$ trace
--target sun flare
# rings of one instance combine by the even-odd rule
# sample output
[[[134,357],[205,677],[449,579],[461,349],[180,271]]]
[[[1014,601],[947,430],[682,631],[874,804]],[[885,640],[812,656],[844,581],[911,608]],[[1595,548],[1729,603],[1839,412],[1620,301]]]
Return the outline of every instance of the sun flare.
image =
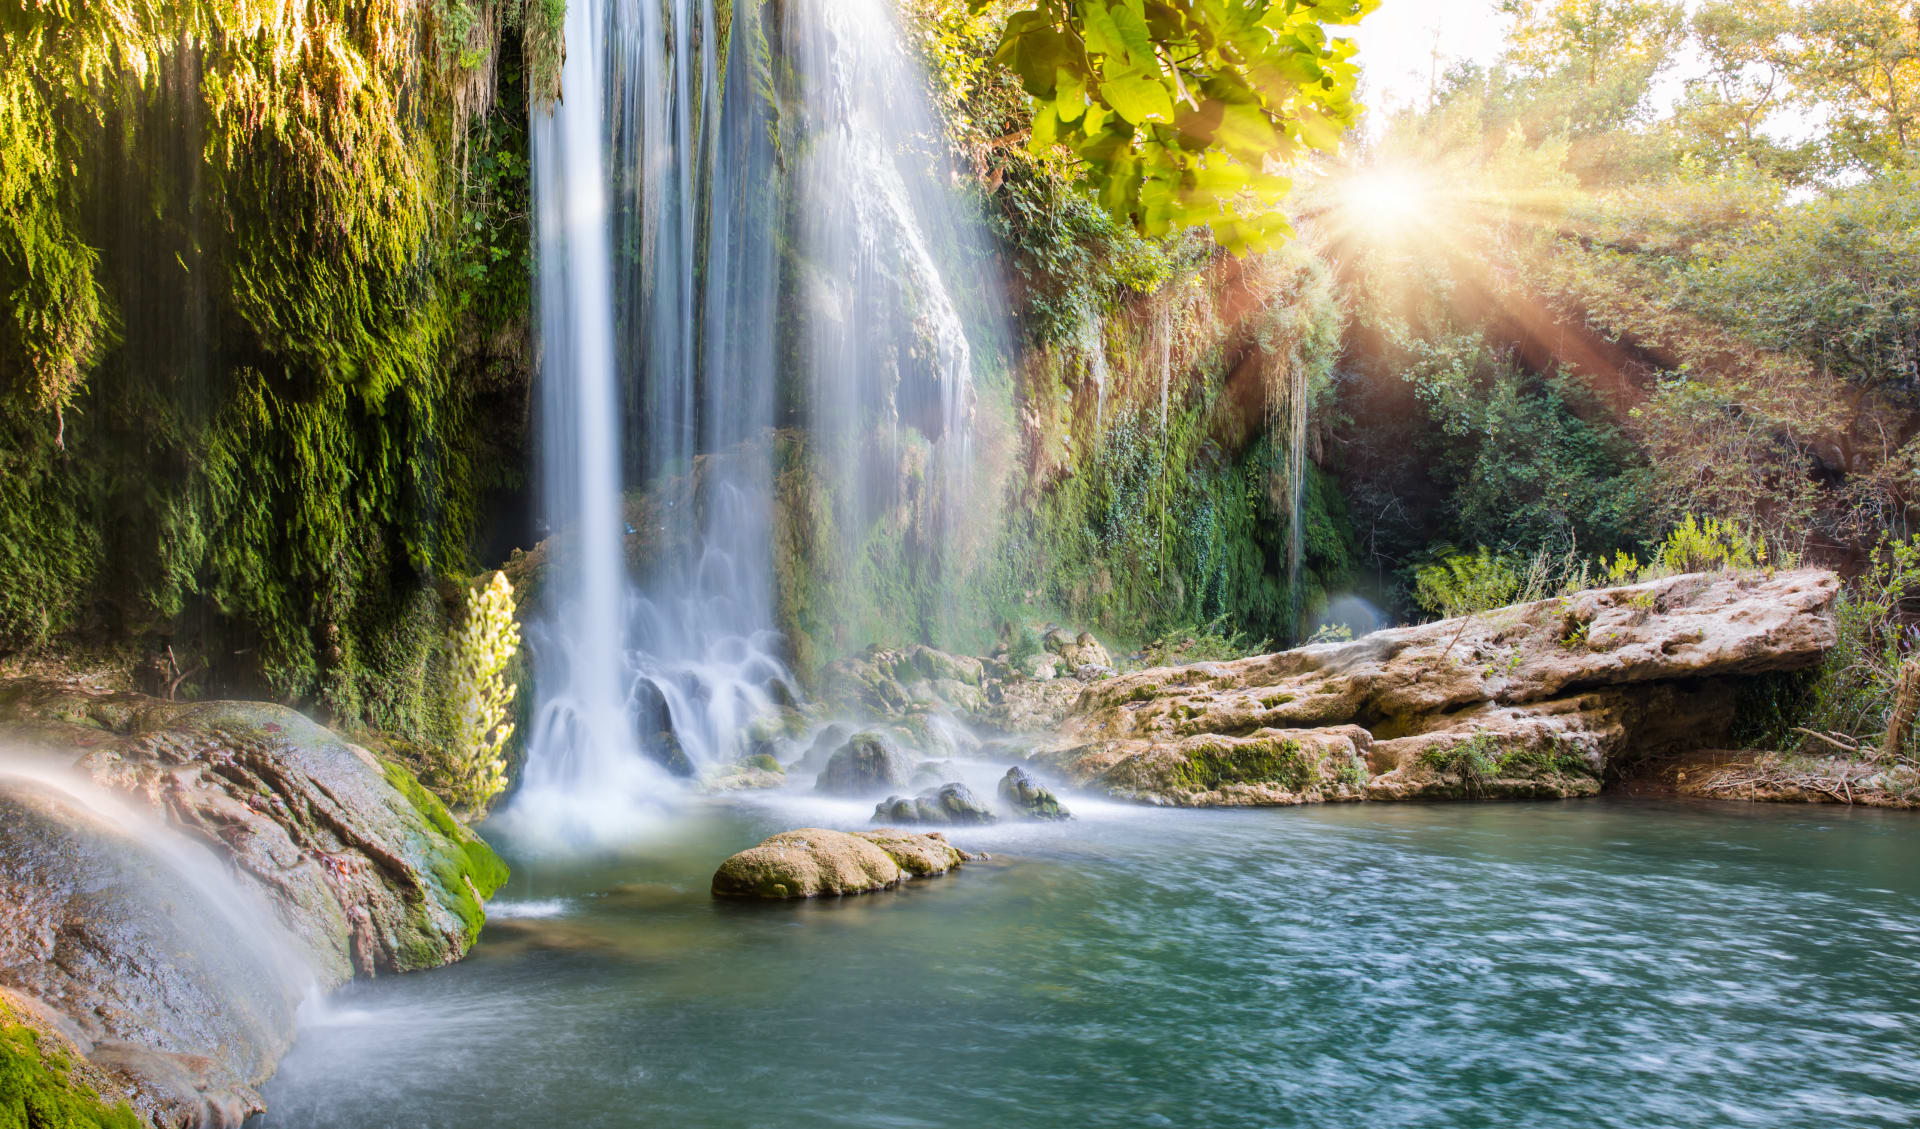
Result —
[[[1370,168],[1356,174],[1348,186],[1345,209],[1349,225],[1357,229],[1390,235],[1402,234],[1415,227],[1430,223],[1434,217],[1436,194],[1429,178],[1416,170],[1400,168]]]

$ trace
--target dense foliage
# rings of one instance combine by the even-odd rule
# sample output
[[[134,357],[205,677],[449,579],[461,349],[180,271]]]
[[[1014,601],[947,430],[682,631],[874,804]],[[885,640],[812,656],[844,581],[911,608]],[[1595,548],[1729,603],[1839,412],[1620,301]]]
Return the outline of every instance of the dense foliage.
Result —
[[[18,4],[0,18],[8,66],[0,78],[0,290],[8,301],[0,319],[0,536],[10,580],[0,591],[0,651],[35,646],[58,634],[130,648],[156,690],[187,692],[205,683],[317,704],[337,719],[437,735],[445,611],[437,580],[466,572],[482,496],[516,460],[480,457],[519,446],[513,406],[524,375],[523,317],[528,293],[518,4],[232,4],[210,0],[177,4]],[[474,425],[490,416],[507,426],[488,434]]]
[[[1029,147],[1041,156],[1064,150],[1105,209],[1150,237],[1184,226],[1207,226],[1222,245],[1237,252],[1274,246],[1292,231],[1280,206],[1291,184],[1279,169],[1308,149],[1335,150],[1357,111],[1352,95],[1358,73],[1350,41],[1330,39],[1323,26],[1356,22],[1378,0],[1082,0],[1041,0],[1006,17],[996,60],[1011,68],[1034,101]],[[991,7],[994,0],[975,0],[975,10]]]
[[[1352,320],[1332,444],[1380,593],[1403,607],[1422,563],[1480,545],[1499,553],[1640,551],[1692,511],[1752,526],[1784,551],[1853,568],[1888,529],[1902,530],[1914,501],[1920,310],[1914,291],[1916,184],[1900,111],[1920,70],[1920,8],[1888,1],[1681,5],[1650,0],[1534,0],[1519,5],[1507,52],[1491,68],[1454,67],[1426,107],[1401,113],[1308,193],[1314,236],[1338,259]],[[1350,203],[1383,174],[1416,196],[1419,211],[1395,226],[1366,221]],[[1701,60],[1672,107],[1658,104],[1655,85],[1684,58]]]

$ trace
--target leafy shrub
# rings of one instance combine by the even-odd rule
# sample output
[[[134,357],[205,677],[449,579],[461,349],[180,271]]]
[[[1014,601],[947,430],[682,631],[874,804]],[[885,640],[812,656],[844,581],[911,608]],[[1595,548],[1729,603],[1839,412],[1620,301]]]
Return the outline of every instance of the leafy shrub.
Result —
[[[1723,521],[1710,517],[1701,521],[1689,512],[1658,547],[1652,567],[1662,575],[1762,568],[1769,563],[1768,545],[1763,534],[1748,530],[1733,520]]]
[[[452,640],[453,668],[452,695],[456,732],[447,767],[452,784],[450,791],[459,804],[479,814],[507,787],[504,749],[514,730],[507,711],[518,688],[504,676],[519,647],[520,637],[511,585],[504,572],[496,572],[488,584],[470,589],[466,619]]]
[[[1512,603],[1522,590],[1522,575],[1513,558],[1495,554],[1483,545],[1474,553],[1453,553],[1418,569],[1415,574],[1415,600],[1421,608],[1445,618],[1485,611]]]
[[[1836,604],[1837,643],[1815,672],[1806,691],[1802,727],[1826,733],[1844,735],[1859,741],[1877,740],[1885,730],[1901,665],[1920,654],[1920,635],[1901,621],[1902,606],[1920,597],[1920,534],[1901,540],[1885,539],[1875,553],[1871,566],[1841,593]],[[1881,755],[1902,756],[1906,750],[1886,749]]]

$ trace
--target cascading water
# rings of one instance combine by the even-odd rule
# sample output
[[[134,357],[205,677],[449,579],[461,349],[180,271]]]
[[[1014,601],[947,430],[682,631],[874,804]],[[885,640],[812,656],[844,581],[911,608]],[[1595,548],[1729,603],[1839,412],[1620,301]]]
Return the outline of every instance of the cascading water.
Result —
[[[578,0],[568,8],[562,100],[535,122],[534,145],[540,271],[544,499],[553,537],[550,620],[535,633],[539,705],[515,812],[547,834],[560,826],[598,838],[630,828],[632,811],[666,786],[654,763],[686,775],[742,756],[754,724],[796,693],[775,627],[774,467],[780,422],[805,428],[805,453],[832,500],[842,598],[855,602],[860,544],[880,513],[899,507],[909,478],[916,510],[934,516],[919,548],[937,574],[945,521],[967,480],[973,352],[956,292],[988,293],[984,279],[956,285],[960,271],[987,258],[941,180],[945,141],[915,62],[901,47],[887,0],[804,0],[734,8],[722,91],[712,0]],[[622,482],[642,488],[646,501],[623,508]],[[627,584],[627,546],[640,561],[637,581]]]
[[[809,371],[807,423],[814,460],[834,497],[840,556],[838,604],[899,622],[910,614],[914,627],[937,642],[952,588],[947,553],[956,541],[970,467],[975,358],[968,325],[995,324],[997,283],[981,267],[989,258],[984,239],[951,189],[944,131],[926,96],[924,74],[903,45],[889,0],[798,0],[787,5],[783,39],[798,80],[788,135],[798,158],[791,212],[800,263],[797,345]],[[870,608],[873,579],[862,574],[875,518],[904,508],[925,515],[919,542],[903,555],[909,583],[936,594],[920,609]]]
[[[612,228],[602,100],[609,14],[604,0],[576,0],[567,7],[561,97],[548,111],[534,113],[532,148],[539,268],[538,305],[541,360],[541,496],[551,536],[548,578],[549,617],[534,632],[539,698],[516,812],[538,827],[585,821],[592,830],[599,812],[618,819],[622,804],[646,793],[660,775],[638,756],[627,704],[623,621],[627,598],[622,546],[625,527],[621,495],[619,389],[615,337]],[[584,804],[593,795],[611,803]]]

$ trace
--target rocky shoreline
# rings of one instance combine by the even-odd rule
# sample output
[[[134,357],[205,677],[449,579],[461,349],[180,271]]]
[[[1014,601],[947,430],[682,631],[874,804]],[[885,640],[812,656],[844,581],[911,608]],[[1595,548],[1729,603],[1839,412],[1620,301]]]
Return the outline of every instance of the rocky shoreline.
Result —
[[[993,660],[962,659],[921,648],[873,652],[840,665],[841,699],[910,731],[944,710],[983,733],[1029,734],[1018,754],[1026,767],[1065,786],[1135,803],[1195,807],[1440,799],[1570,798],[1595,795],[1628,756],[1638,759],[1725,746],[1734,726],[1739,680],[1813,666],[1834,644],[1839,578],[1829,570],[1681,575],[1266,655],[1119,674],[1084,665],[1078,678],[1032,678]]]
[[[716,897],[776,900],[866,893],[949,872],[974,857],[924,826],[1072,818],[1056,789],[1143,804],[1184,807],[1584,797],[1616,784],[1629,793],[1913,807],[1920,781],[1911,769],[1727,751],[1740,679],[1811,666],[1834,644],[1837,577],[1827,571],[1678,576],[1240,660],[1116,673],[1092,636],[1048,632],[1046,658],[958,657],[922,647],[875,649],[835,665],[821,705],[707,782],[715,790],[809,785],[827,795],[878,801],[872,831],[804,828],[774,836],[724,861],[711,882]],[[156,1124],[231,1127],[262,1107],[256,1091],[291,1043],[300,1000],[353,979],[445,965],[472,947],[505,865],[408,772],[285,707],[242,702],[179,703],[41,678],[0,681],[0,1036],[58,1090],[67,1076]],[[186,862],[203,858],[237,891],[232,901]],[[993,768],[995,783],[961,780],[960,765]]]

